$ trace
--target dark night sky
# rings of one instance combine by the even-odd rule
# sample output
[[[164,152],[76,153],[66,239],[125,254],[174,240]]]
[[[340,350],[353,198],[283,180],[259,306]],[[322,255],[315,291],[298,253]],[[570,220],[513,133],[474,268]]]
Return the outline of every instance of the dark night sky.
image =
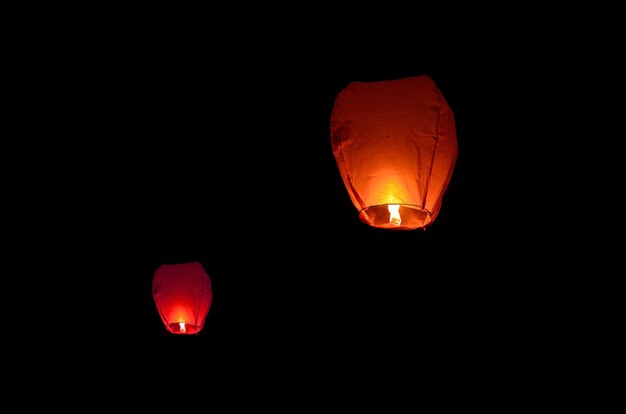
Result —
[[[61,282],[71,301],[50,299],[58,313],[72,313],[84,332],[121,346],[139,343],[185,352],[207,352],[226,366],[238,358],[287,364],[313,352],[317,359],[305,359],[311,365],[359,350],[375,360],[413,355],[416,346],[433,353],[459,352],[458,343],[466,353],[486,342],[515,341],[529,308],[518,306],[537,276],[513,277],[510,270],[523,268],[525,263],[512,260],[511,229],[518,227],[509,211],[514,199],[502,183],[508,180],[510,157],[516,149],[502,139],[512,119],[508,106],[527,85],[511,79],[508,63],[435,55],[409,56],[384,53],[325,56],[294,52],[285,45],[278,48],[279,60],[268,51],[261,57],[236,60],[230,54],[198,52],[197,44],[182,47],[130,43],[111,60],[95,60],[99,85],[83,93],[102,97],[98,110],[85,109],[83,130],[89,138],[82,156],[73,159],[85,176],[67,171],[68,193],[79,199],[62,214],[82,217],[70,232],[58,218],[40,244],[62,249],[46,265],[81,275]],[[330,146],[329,123],[334,97],[352,81],[377,81],[429,74],[443,93],[455,114],[460,154],[438,218],[425,230],[397,232],[373,229],[360,222],[339,175]],[[214,299],[203,331],[192,337],[169,334],[162,325],[151,295],[151,280],[158,265],[200,260],[212,280]],[[53,236],[59,232],[69,235],[71,249]]]
[[[465,407],[480,396],[492,403],[509,392],[523,392],[507,403],[527,401],[526,392],[540,382],[552,393],[550,370],[568,373],[578,368],[580,324],[587,322],[601,295],[588,294],[589,279],[603,276],[597,267],[579,277],[577,271],[596,259],[577,243],[602,240],[579,235],[598,211],[586,209],[590,188],[587,159],[564,153],[574,147],[585,154],[594,147],[610,153],[609,145],[596,145],[596,125],[605,121],[607,100],[590,96],[597,82],[613,95],[613,87],[586,69],[600,65],[604,42],[588,43],[554,27],[568,18],[527,10],[545,19],[551,35],[542,37],[536,23],[514,15],[484,13],[490,25],[462,16],[467,27],[455,27],[447,14],[414,13],[395,8],[389,16],[366,21],[353,14],[344,19],[327,9],[332,25],[311,17],[312,28],[278,13],[279,26],[245,8],[261,27],[248,26],[239,12],[224,26],[221,14],[155,18],[156,7],[134,14],[112,9],[115,18],[68,14],[74,23],[65,25],[44,15],[53,28],[34,33],[30,47],[18,46],[20,59],[9,59],[26,80],[8,79],[20,91],[11,108],[22,112],[16,140],[6,139],[7,188],[18,193],[5,199],[18,213],[5,213],[8,258],[3,280],[8,315],[19,315],[19,321],[7,320],[7,363],[18,368],[7,375],[8,383],[33,390],[38,384],[61,403],[127,405],[126,395],[141,402],[196,402],[211,410],[221,395],[229,408],[248,403],[288,403],[290,397],[301,405],[343,408],[379,402],[385,413],[396,400],[414,407],[431,391],[438,404],[458,399]],[[459,149],[457,163],[438,218],[424,231],[385,231],[361,223],[344,187],[331,150],[329,120],[336,95],[351,82],[388,80],[430,74],[454,112]],[[200,261],[212,280],[214,299],[203,331],[193,336],[169,334],[161,322],[151,294],[152,277],[159,265]],[[585,211],[554,202],[559,199],[582,201]],[[575,178],[559,163],[569,160],[580,175]],[[570,328],[579,337],[554,341]],[[579,19],[570,19],[576,33],[583,33]],[[591,132],[579,133],[584,122],[592,122]],[[514,376],[524,383],[517,388],[508,380]],[[591,197],[606,195],[590,189]]]
[[[204,330],[197,337],[217,343],[235,338],[272,343],[281,339],[332,338],[340,342],[387,336],[390,342],[421,330],[429,335],[462,336],[501,322],[498,315],[485,316],[495,304],[506,300],[507,291],[494,295],[493,286],[501,277],[489,274],[488,250],[480,247],[494,242],[485,232],[496,230],[485,220],[491,209],[484,197],[492,198],[484,167],[490,155],[480,153],[494,144],[482,106],[497,90],[484,87],[474,72],[453,66],[419,61],[359,64],[352,62],[315,69],[305,62],[230,72],[227,67],[215,74],[208,71],[207,65],[171,56],[152,55],[133,71],[130,95],[117,114],[128,119],[115,150],[119,156],[108,172],[116,178],[111,218],[115,236],[106,257],[115,271],[107,279],[110,288],[124,290],[122,306],[132,322],[123,334],[173,341],[185,341],[164,331],[151,298],[150,283],[158,264],[199,260],[214,282],[214,301]],[[432,75],[455,113],[459,146],[457,165],[439,217],[426,231],[393,232],[369,228],[360,222],[344,188],[330,148],[329,121],[334,97],[351,81],[376,81],[423,74]]]

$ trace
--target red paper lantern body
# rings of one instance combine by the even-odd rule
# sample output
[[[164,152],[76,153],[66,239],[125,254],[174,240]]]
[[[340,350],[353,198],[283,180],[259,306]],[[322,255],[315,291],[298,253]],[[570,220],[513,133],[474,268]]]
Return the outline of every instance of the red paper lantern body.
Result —
[[[361,221],[373,227],[398,230],[409,230],[426,227],[434,221],[440,211],[443,196],[449,184],[457,157],[458,151],[454,119],[451,109],[432,79],[428,75],[401,79],[373,82],[352,82],[338,94],[334,104],[331,119],[331,139],[332,149],[342,178]]]
[[[152,294],[159,314],[168,331],[175,334],[194,334],[200,332],[203,327],[212,302],[212,288],[209,276],[199,262],[186,263],[169,265],[162,265],[156,270],[152,284]]]

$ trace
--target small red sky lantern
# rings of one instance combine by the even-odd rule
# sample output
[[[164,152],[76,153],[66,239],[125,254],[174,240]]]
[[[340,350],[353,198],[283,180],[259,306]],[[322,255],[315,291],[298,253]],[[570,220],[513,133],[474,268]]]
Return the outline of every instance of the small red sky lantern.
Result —
[[[331,118],[331,139],[332,149],[342,178],[361,221],[373,227],[400,230],[409,230],[424,228],[432,223],[438,214],[456,162],[458,151],[454,119],[451,109],[431,77],[425,75],[399,79],[374,82],[352,82],[336,96]]]
[[[201,331],[203,327],[212,302],[212,288],[209,276],[199,262],[190,262],[178,264],[163,264],[156,270],[152,284],[152,294],[160,316],[168,331],[175,334],[195,334]]]

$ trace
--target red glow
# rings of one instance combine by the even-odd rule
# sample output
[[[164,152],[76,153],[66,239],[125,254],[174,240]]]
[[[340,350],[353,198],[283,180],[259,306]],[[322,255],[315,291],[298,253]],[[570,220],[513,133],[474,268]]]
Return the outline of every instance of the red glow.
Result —
[[[201,331],[203,327],[212,302],[212,290],[210,278],[199,262],[186,263],[160,266],[155,273],[152,285],[152,294],[162,321],[169,332],[176,334],[194,334]]]

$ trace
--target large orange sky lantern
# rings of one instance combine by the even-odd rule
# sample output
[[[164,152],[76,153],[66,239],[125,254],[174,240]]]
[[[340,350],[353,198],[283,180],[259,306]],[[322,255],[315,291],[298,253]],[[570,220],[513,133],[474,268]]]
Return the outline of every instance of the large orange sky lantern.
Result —
[[[443,197],[451,179],[458,153],[458,149],[453,112],[431,77],[424,75],[399,79],[373,82],[352,82],[336,96],[331,117],[331,139],[332,149],[342,178],[353,204],[357,208],[360,220],[372,227],[399,230],[411,230],[425,227],[433,223],[441,208]]]

